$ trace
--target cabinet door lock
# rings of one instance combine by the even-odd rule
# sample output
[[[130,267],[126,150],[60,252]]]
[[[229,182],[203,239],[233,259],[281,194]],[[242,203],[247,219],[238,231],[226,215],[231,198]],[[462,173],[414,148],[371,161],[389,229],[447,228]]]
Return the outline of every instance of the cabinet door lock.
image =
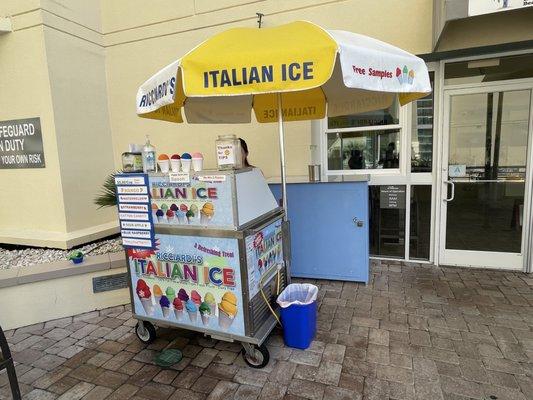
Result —
[[[354,224],[358,227],[362,227],[364,226],[364,222],[361,220],[360,220],[356,217],[354,217],[353,220]]]

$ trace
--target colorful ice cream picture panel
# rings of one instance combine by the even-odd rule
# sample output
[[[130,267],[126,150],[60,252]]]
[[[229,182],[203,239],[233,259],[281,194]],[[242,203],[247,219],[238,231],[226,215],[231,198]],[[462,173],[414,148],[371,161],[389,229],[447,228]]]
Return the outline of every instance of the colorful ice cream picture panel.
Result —
[[[214,238],[190,236],[175,236],[156,234],[157,247],[153,250],[138,251],[131,249],[127,251],[131,273],[134,302],[134,310],[136,314],[167,322],[239,335],[245,335],[238,247],[237,239]]]
[[[231,193],[232,195],[231,181],[223,174],[210,180],[208,176],[198,175],[191,175],[190,183],[182,183],[170,182],[169,176],[150,176],[150,191],[152,216],[154,223],[183,226],[190,225],[194,226],[229,227],[233,225],[233,211]],[[181,162],[185,161],[182,156]]]
[[[248,281],[250,293],[250,298],[253,298],[259,291],[260,282],[267,273],[279,265],[282,265],[284,259],[283,255],[282,228],[282,220],[277,220],[264,228],[254,235],[248,236],[245,240],[248,271]]]

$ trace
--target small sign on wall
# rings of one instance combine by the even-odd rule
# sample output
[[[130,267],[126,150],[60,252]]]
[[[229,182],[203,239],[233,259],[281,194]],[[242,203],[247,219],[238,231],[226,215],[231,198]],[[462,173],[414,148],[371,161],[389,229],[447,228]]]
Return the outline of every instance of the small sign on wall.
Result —
[[[455,177],[465,177],[466,175],[466,165],[462,165],[456,164],[458,165],[449,165],[448,168],[448,175],[450,178]]]
[[[383,186],[380,186],[380,209],[405,209],[406,195],[406,187],[402,185],[387,185]]]
[[[24,119],[4,121],[0,121],[0,169],[45,168],[45,163],[41,129],[40,118],[30,118]]]

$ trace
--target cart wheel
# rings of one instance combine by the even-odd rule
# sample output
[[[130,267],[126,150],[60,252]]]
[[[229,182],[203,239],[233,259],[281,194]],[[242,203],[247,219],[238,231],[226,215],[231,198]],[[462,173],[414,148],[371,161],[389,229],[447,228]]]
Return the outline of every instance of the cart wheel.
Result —
[[[145,344],[149,344],[153,342],[156,338],[156,332],[155,328],[152,323],[145,321],[139,321],[136,326],[135,332],[139,340]]]
[[[249,354],[244,347],[241,352],[244,360],[248,366],[258,369],[263,368],[268,364],[270,356],[269,357],[269,352],[266,346],[264,345],[259,346],[255,345],[252,347],[250,344],[249,348],[252,350],[253,354]]]

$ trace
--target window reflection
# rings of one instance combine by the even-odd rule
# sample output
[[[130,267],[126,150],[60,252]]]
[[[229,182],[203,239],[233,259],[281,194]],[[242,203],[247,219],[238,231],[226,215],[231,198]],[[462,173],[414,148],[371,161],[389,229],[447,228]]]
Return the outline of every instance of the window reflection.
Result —
[[[450,85],[472,83],[491,82],[503,80],[520,79],[533,77],[533,54],[519,55],[495,58],[465,61],[450,63],[446,63],[445,70],[444,85]]]
[[[413,103],[411,150],[411,172],[431,172],[432,168],[433,132],[433,117],[434,113],[433,102],[433,90],[429,95]],[[430,72],[430,80],[433,89],[434,74]]]
[[[382,130],[378,131],[349,132],[337,133],[328,133],[328,170],[354,170],[377,169],[386,169],[399,168],[400,157],[399,153],[400,145],[399,130]]]
[[[328,118],[328,129],[354,128],[374,126],[393,125],[399,124],[399,105],[396,97],[391,106],[385,109],[356,114],[331,117]]]
[[[372,256],[405,258],[405,197],[401,198],[399,202],[393,207],[382,200],[386,200],[386,196],[383,192],[386,190],[387,186],[369,186],[369,214],[370,228],[369,232],[370,238],[370,255]],[[396,186],[397,189],[405,191],[405,186]]]

